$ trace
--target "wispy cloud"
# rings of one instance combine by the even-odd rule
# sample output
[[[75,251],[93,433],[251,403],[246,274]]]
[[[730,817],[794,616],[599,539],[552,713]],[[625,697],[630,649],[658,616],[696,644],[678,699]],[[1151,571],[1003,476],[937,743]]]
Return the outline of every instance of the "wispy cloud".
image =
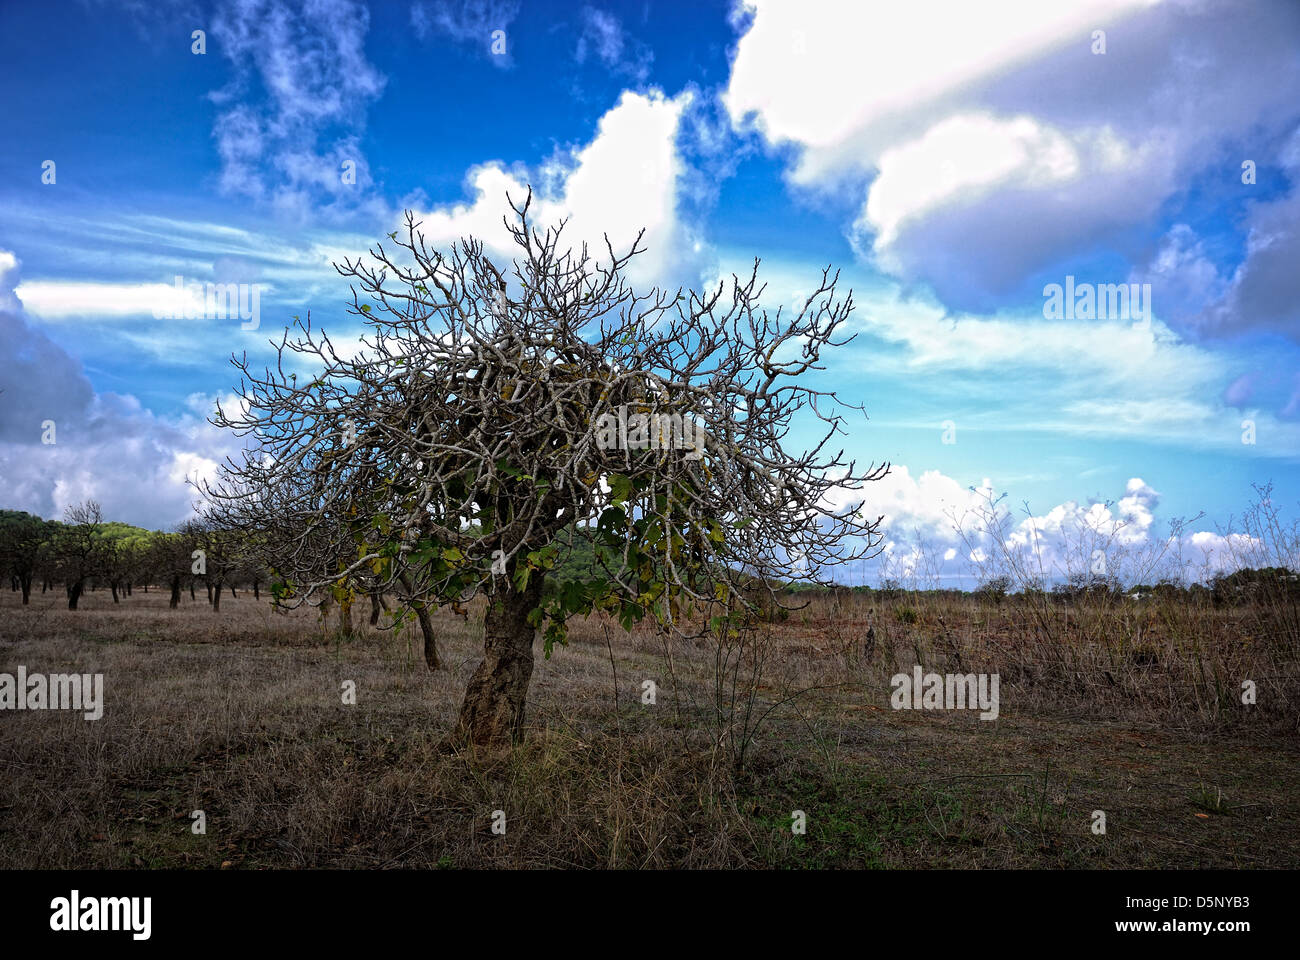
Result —
[[[224,193],[267,202],[284,215],[301,220],[369,205],[378,211],[383,206],[370,191],[374,184],[360,141],[367,107],[383,93],[386,77],[367,60],[363,45],[370,21],[367,7],[351,0],[234,0],[216,13],[211,32],[235,72],[229,85],[209,95],[220,108],[213,133],[222,163],[219,186]]]
[[[416,2],[411,7],[410,22],[418,38],[427,40],[438,34],[480,52],[497,68],[507,70],[514,66],[513,48],[515,40],[511,27],[520,10],[519,0],[431,0],[431,2]]]
[[[628,34],[620,20],[612,13],[586,5],[581,12],[581,28],[574,54],[575,60],[580,64],[593,60],[602,64],[614,74],[625,77],[637,83],[645,83],[653,61],[653,51],[645,44]]]

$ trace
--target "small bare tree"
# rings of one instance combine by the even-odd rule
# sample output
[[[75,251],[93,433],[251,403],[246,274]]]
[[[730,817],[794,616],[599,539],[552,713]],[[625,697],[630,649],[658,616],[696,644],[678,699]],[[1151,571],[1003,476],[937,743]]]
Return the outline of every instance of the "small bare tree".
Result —
[[[100,534],[104,522],[98,501],[88,500],[83,503],[70,506],[65,510],[63,525],[54,539],[52,551],[57,576],[65,585],[69,610],[76,610],[87,580],[102,572],[105,554],[104,543]]]
[[[757,270],[707,293],[633,292],[625,280],[626,265],[642,250],[640,234],[627,252],[616,253],[607,237],[601,261],[561,243],[563,224],[540,231],[529,221],[531,192],[506,223],[518,251],[509,281],[472,238],[443,253],[428,250],[410,213],[395,257],[381,244],[363,260],[335,266],[354,282],[351,310],[369,325],[359,352],[344,356],[308,319],[279,340],[277,369],[257,373],[236,356],[244,401],[240,411],[218,410],[212,422],[251,438],[241,459],[226,461],[220,481],[204,488],[212,521],[224,527],[260,531],[280,596],[296,603],[341,583],[390,592],[421,616],[430,666],[439,663],[425,608],[487,594],[483,659],[470,678],[453,740],[492,745],[520,736],[538,630],[548,655],[572,615],[606,611],[628,626],[648,615],[670,631],[693,631],[715,609],[744,607],[740,592],[747,584],[819,579],[825,566],[872,554],[879,522],[862,520],[859,503],[836,509],[834,500],[885,474],[887,465],[860,471],[842,452],[823,452],[843,423],[836,396],[808,384],[854,306],[834,295],[838,276],[827,269],[813,293],[794,312],[763,310]],[[593,556],[596,575],[562,579],[551,571],[578,548]],[[796,454],[784,447],[794,427],[815,430],[812,448]],[[320,374],[302,383],[285,361],[319,367]]]

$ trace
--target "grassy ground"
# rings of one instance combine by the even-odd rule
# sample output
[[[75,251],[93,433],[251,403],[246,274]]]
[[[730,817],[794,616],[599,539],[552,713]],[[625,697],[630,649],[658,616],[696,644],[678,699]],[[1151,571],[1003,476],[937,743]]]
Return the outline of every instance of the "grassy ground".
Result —
[[[965,601],[813,604],[742,648],[665,643],[650,631],[624,632],[593,620],[574,623],[572,642],[536,665],[527,742],[508,756],[481,758],[437,753],[476,660],[481,627],[448,613],[436,615],[449,671],[429,674],[416,635],[371,630],[345,642],[329,638],[312,612],[280,614],[242,592],[214,615],[202,599],[169,611],[163,591],[137,592],[116,606],[102,589],[69,613],[52,593],[23,608],[8,590],[0,594],[0,671],[104,673],[106,710],[96,723],[64,711],[0,713],[0,867],[260,868],[685,867],[1075,868],[1292,867],[1300,860],[1300,750],[1296,737],[1294,660],[1235,612],[1199,612],[1180,627],[1162,613],[1063,611],[1045,627],[1024,611]],[[1002,677],[1000,718],[987,723],[968,713],[892,710],[889,677],[918,663],[935,670],[998,671]],[[1234,692],[1241,677],[1258,678],[1259,705],[1242,709]],[[206,812],[207,834],[190,830],[195,809]],[[641,703],[646,679],[658,684],[654,705]],[[806,834],[791,832],[793,811],[804,811]],[[1105,835],[1090,829],[1097,810],[1106,813]],[[356,705],[341,702],[346,681],[355,683]],[[871,651],[861,642],[869,623],[879,639]],[[504,836],[491,829],[498,809],[505,814]]]

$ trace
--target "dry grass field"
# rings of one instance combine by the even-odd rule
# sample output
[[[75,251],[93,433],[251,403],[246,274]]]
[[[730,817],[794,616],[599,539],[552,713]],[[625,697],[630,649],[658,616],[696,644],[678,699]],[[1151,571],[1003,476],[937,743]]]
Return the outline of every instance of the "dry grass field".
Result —
[[[573,623],[570,644],[536,663],[526,742],[507,755],[473,756],[439,751],[480,650],[481,607],[465,621],[448,612],[436,615],[449,670],[431,675],[422,661],[418,634],[366,627],[347,640],[329,634],[314,612],[279,613],[242,591],[215,615],[201,598],[169,611],[165,591],[136,592],[115,606],[103,589],[85,595],[79,611],[63,610],[62,592],[35,596],[26,609],[10,591],[0,592],[0,671],[103,673],[106,708],[98,722],[67,711],[0,713],[0,868],[1106,868],[1293,867],[1300,859],[1300,689],[1294,637],[1272,611],[1129,605],[1052,610],[1046,620],[1013,597],[997,605],[966,596],[821,596],[737,646],[666,644],[649,628],[628,633],[594,619]],[[1000,674],[1000,717],[987,723],[971,712],[891,710],[890,676],[919,664],[939,671]],[[1240,704],[1241,680],[1255,680],[1258,703]],[[195,809],[206,812],[206,835],[190,830]],[[791,833],[795,810],[806,813],[806,834]],[[654,705],[641,702],[646,679],[658,685]],[[1096,810],[1107,815],[1104,836],[1091,830]],[[505,835],[491,830],[496,810],[505,812]],[[355,705],[343,703],[344,682],[355,682]]]

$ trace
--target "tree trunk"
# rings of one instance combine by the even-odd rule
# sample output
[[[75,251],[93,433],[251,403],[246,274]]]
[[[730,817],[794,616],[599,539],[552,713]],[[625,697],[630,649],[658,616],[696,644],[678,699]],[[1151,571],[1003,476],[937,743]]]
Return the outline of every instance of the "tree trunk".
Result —
[[[118,583],[113,581],[110,586],[112,597],[114,604],[119,603]]]
[[[527,621],[528,614],[541,604],[543,581],[540,576],[534,576],[525,591],[506,589],[489,598],[484,620],[484,657],[469,681],[453,740],[468,742],[471,746],[500,747],[521,740],[525,715],[526,699],[534,663],[533,648],[536,630]]]
[[[84,584],[80,582],[66,584],[66,588],[68,600],[68,610],[77,610],[79,598],[82,593],[84,588]]]
[[[422,602],[415,602],[414,607],[421,630],[424,644],[424,658],[429,669],[435,671],[441,669],[441,663],[437,651],[436,638],[427,606]]]
[[[340,633],[345,637],[351,637],[354,632],[351,611],[351,600],[345,599],[340,601],[339,606]]]
[[[256,578],[254,578],[252,586],[255,600],[260,600],[260,592],[259,588],[260,580]]]
[[[223,585],[221,581],[217,581],[211,595],[213,599],[212,609],[214,613],[220,613],[221,593]]]
[[[408,600],[417,617],[422,633],[424,644],[424,658],[429,669],[435,671],[441,669],[441,664],[437,653],[436,640],[430,616],[426,604],[417,600]],[[403,574],[400,581],[407,593],[408,599],[415,593],[411,582],[407,576]]]
[[[32,584],[32,576],[28,575],[20,578],[20,582],[22,593],[22,601],[23,605],[28,605],[30,596]]]
[[[180,575],[174,575],[171,584],[171,594],[169,602],[169,608],[176,609],[180,601],[181,591]]]
[[[192,578],[189,583],[189,590],[192,603],[196,600],[194,580]]]
[[[237,595],[234,587],[232,583],[229,588],[232,599],[237,599]]]
[[[205,584],[207,592],[208,601],[211,605],[213,602],[213,590],[211,581],[205,581]]]
[[[378,594],[375,592],[370,593],[371,611],[369,622],[371,626],[377,625],[381,611]]]

